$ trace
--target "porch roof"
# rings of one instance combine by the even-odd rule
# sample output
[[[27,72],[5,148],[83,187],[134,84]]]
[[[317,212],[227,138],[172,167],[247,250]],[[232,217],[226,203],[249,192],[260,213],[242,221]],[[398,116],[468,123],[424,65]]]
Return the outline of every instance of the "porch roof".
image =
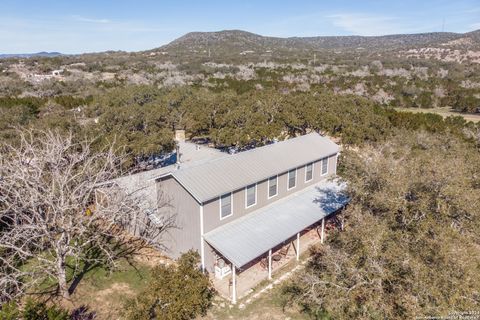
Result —
[[[216,250],[237,267],[241,267],[285,241],[304,229],[339,209],[348,203],[349,199],[344,192],[346,185],[335,180],[333,181],[324,181],[309,187],[231,222],[215,229],[205,234],[204,239]]]

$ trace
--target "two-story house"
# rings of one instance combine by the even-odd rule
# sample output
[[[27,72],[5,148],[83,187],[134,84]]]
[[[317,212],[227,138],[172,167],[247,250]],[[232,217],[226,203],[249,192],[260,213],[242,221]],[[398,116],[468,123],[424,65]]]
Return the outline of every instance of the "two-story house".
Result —
[[[177,164],[140,174],[140,179],[129,176],[122,178],[123,183],[147,183],[144,196],[154,203],[157,198],[169,198],[170,205],[155,214],[166,214],[168,210],[176,213],[177,227],[169,232],[162,240],[169,250],[168,254],[174,258],[191,248],[200,252],[202,268],[219,278],[228,277],[228,291],[233,303],[237,298],[237,274],[263,261],[270,279],[272,271],[272,253],[286,243],[294,243],[297,260],[299,256],[302,233],[313,225],[322,224],[321,234],[323,238],[324,218],[344,206],[348,200],[342,193],[344,186],[331,178],[335,176],[339,147],[329,139],[316,132],[231,155],[213,149],[180,141],[181,161]]]

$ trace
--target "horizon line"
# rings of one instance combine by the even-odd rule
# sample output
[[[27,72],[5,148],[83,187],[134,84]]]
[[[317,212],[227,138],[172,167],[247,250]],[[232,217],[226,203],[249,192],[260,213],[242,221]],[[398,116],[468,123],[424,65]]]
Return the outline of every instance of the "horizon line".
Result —
[[[56,56],[74,56],[86,54],[98,54],[110,52],[139,53],[160,48],[190,33],[215,33],[231,31],[247,32],[264,37],[277,38],[281,39],[298,38],[334,37],[354,37],[373,38],[390,36],[409,35],[413,35],[437,33],[452,34],[462,35],[478,31],[480,31],[480,29],[476,29],[464,32],[442,31],[415,32],[413,33],[394,33],[379,35],[360,35],[356,34],[342,35],[327,35],[305,36],[292,36],[282,37],[270,35],[266,35],[242,29],[221,29],[223,30],[209,31],[190,31],[184,34],[158,46],[141,50],[133,51],[118,49],[109,49],[101,51],[80,52],[72,53],[64,53],[60,51],[53,50],[41,50],[29,53],[25,52],[10,53],[6,52],[0,52],[0,58],[15,58],[22,55],[31,55],[33,56],[43,54],[59,54]]]

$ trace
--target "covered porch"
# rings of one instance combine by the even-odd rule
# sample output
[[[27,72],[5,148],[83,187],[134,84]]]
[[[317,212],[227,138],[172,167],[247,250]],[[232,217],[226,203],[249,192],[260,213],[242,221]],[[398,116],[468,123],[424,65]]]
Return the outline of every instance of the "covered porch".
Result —
[[[279,247],[272,249],[271,267],[270,272],[268,263],[269,259],[269,252],[258,258],[242,268],[236,269],[236,298],[241,299],[253,292],[254,288],[266,280],[269,280],[269,272],[273,278],[277,272],[288,271],[297,260],[297,246],[296,237],[289,243],[287,242]],[[321,243],[320,232],[319,226],[317,227],[308,228],[301,233],[300,238],[300,247],[298,251],[300,256],[309,250],[312,245]],[[217,278],[212,273],[212,279],[214,286],[219,294],[226,299],[232,299],[233,285],[233,279],[231,274],[221,279]],[[324,236],[326,237],[329,232],[325,230]]]
[[[250,293],[252,289],[263,281],[272,279],[272,275],[276,272],[291,266],[294,261],[299,261],[300,255],[315,243],[323,243],[330,225],[333,225],[334,214],[348,203],[348,198],[344,193],[345,185],[334,181],[325,181],[300,191],[219,228],[207,233],[204,237],[208,244],[217,252],[222,269],[229,271],[213,278],[213,282],[220,295],[229,299],[234,303]]]

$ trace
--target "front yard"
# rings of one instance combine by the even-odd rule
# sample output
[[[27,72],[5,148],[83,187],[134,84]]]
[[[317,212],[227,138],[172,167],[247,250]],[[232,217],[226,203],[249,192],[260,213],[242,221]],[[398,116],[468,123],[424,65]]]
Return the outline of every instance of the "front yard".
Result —
[[[93,270],[86,274],[72,295],[69,307],[87,306],[92,310],[97,312],[97,319],[122,319],[121,312],[125,301],[139,293],[147,284],[151,276],[151,271],[154,265],[160,263],[169,263],[170,261],[158,255],[149,258],[135,259],[133,265],[122,260],[118,270],[111,272],[101,268]],[[229,301],[217,296],[214,300],[213,305],[205,319],[209,320],[238,319],[308,319],[295,310],[282,310],[281,284],[278,284],[247,303],[243,299],[233,306]],[[289,271],[289,269],[285,269],[275,274],[272,281],[274,281]],[[258,286],[257,291],[268,285],[269,281],[264,281]],[[290,267],[295,267],[293,263]]]

